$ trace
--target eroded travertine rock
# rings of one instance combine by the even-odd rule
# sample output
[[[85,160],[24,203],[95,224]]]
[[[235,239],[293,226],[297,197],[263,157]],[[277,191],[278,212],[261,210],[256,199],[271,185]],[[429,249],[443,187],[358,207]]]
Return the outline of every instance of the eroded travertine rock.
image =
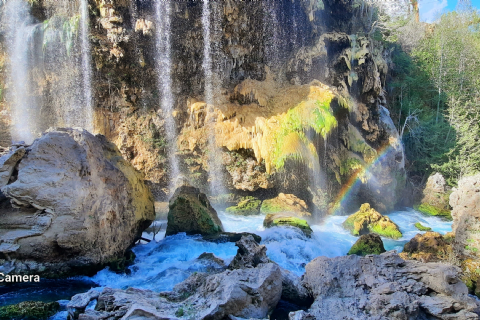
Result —
[[[311,319],[428,319],[429,317],[437,319],[478,319],[478,315],[473,312],[477,307],[475,300],[467,295],[467,288],[458,278],[458,268],[449,265],[434,263],[422,263],[414,261],[404,261],[395,252],[389,252],[379,255],[360,257],[355,255],[333,258],[320,257],[307,264],[303,282],[313,295],[316,300],[307,312],[291,313],[290,319],[302,320]]]
[[[0,211],[0,252],[13,260],[2,265],[18,273],[38,273],[56,277],[73,273],[90,273],[99,267],[123,258],[125,252],[155,217],[152,195],[143,182],[143,176],[122,158],[116,147],[101,136],[95,136],[81,129],[58,129],[47,133],[32,144],[24,158],[20,160],[17,179],[0,190],[17,209],[2,207]]]

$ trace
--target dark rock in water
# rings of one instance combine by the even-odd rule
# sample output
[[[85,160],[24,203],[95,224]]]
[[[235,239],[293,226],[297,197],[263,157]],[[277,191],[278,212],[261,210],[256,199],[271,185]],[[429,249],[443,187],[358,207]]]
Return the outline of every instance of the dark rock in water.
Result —
[[[223,231],[223,226],[215,210],[211,205],[206,195],[200,192],[200,190],[192,186],[184,185],[176,189],[169,205],[168,221],[166,233],[166,236],[184,232],[190,235],[200,234],[203,235],[217,235]]]
[[[367,234],[361,236],[355,243],[351,248],[347,254],[349,255],[353,254],[363,256],[370,254],[375,254],[377,255],[386,252],[383,243],[382,239],[378,235],[374,234]]]
[[[220,267],[224,267],[225,265],[225,261],[220,258],[216,256],[212,253],[209,253],[205,252],[206,253],[202,253],[196,260],[207,263],[214,264],[218,265]]]
[[[251,235],[247,236],[243,236],[240,240],[236,242],[236,246],[239,248],[236,255],[230,264],[228,268],[233,269],[254,268],[263,263],[269,263],[270,261],[266,254],[267,248],[263,245],[259,245],[254,239]]]
[[[211,235],[203,236],[202,240],[218,243],[232,242],[236,242],[240,240],[243,236],[252,236],[257,243],[260,243],[262,239],[260,236],[252,233],[242,232],[243,233],[222,232],[222,233],[215,235]]]
[[[301,320],[314,319],[356,319],[360,320],[377,319],[478,319],[478,315],[473,312],[478,308],[475,299],[469,297],[467,287],[460,281],[458,268],[450,265],[439,263],[423,263],[415,261],[405,261],[393,252],[387,252],[380,255],[375,255],[364,257],[353,255],[334,258],[319,257],[307,264],[303,282],[312,294],[315,300],[307,312],[301,311],[291,315],[291,319]]]
[[[95,136],[82,129],[59,129],[46,132],[42,137],[35,140],[18,165],[18,176],[15,181],[4,186],[0,189],[16,209],[0,207],[0,255],[5,255],[10,261],[0,261],[4,265],[10,265],[12,273],[29,274],[38,274],[55,278],[77,274],[92,274],[112,262],[117,262],[125,257],[125,253],[155,217],[153,197],[143,180],[143,175],[135,170],[132,165],[123,158],[115,145],[106,141],[104,136]]]
[[[59,302],[54,302],[48,303],[33,301],[28,301],[13,305],[0,307],[0,319],[4,320],[17,319],[46,319],[56,314],[60,308]]]

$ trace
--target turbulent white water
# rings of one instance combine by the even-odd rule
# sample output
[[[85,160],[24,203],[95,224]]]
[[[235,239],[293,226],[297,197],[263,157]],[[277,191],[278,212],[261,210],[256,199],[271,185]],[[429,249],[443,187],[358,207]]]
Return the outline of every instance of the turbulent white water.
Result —
[[[199,262],[196,258],[204,252],[210,252],[223,259],[229,263],[236,253],[237,249],[233,243],[212,243],[204,241],[198,236],[187,236],[183,234],[173,235],[160,241],[134,247],[134,251],[137,256],[134,266],[130,267],[131,275],[122,275],[111,272],[107,269],[100,272],[91,279],[100,285],[118,288],[135,287],[159,291],[171,290],[174,285],[182,281],[194,272],[206,270],[216,266]],[[246,217],[230,215],[220,211],[219,215],[226,231],[235,232],[251,232],[262,236],[262,244],[266,245],[269,258],[285,268],[299,275],[303,274],[307,263],[319,256],[335,257],[345,255],[358,238],[353,236],[341,226],[348,216],[333,216],[326,218],[323,224],[311,226],[314,231],[312,238],[308,238],[295,228],[274,228],[264,229],[263,224],[264,215]],[[445,221],[435,217],[426,217],[412,209],[397,211],[388,216],[398,224],[404,236],[398,240],[383,239],[387,250],[402,250],[404,244],[415,235],[420,232],[414,226],[415,222],[420,222],[438,232],[444,234],[451,231],[451,222]]]
[[[165,127],[167,143],[170,172],[171,182],[170,189],[173,189],[176,177],[180,174],[179,164],[176,155],[177,150],[176,139],[177,135],[176,130],[176,124],[173,116],[174,106],[174,97],[172,87],[172,71],[171,16],[171,1],[157,1],[155,5],[156,21],[156,62],[158,73],[158,77],[157,81],[161,95],[161,106],[165,119]]]

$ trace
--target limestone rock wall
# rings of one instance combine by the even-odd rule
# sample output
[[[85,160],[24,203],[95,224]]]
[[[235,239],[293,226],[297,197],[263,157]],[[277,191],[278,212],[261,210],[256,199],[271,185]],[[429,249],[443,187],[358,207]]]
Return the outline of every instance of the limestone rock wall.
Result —
[[[208,186],[209,163],[207,149],[210,132],[209,122],[214,123],[220,160],[225,179],[224,184],[230,192],[256,192],[267,189],[275,193],[282,192],[295,194],[325,212],[328,206],[334,208],[336,195],[352,180],[362,180],[356,193],[363,202],[370,202],[380,211],[392,209],[403,182],[403,151],[385,109],[386,99],[382,92],[387,72],[381,45],[368,38],[372,10],[366,5],[358,6],[351,1],[274,0],[256,1],[210,1],[213,100],[206,105],[205,89],[206,83],[203,67],[204,43],[202,17],[203,3],[195,1],[171,1],[172,89],[175,110],[171,115],[162,113],[158,83],[156,31],[158,27],[155,1],[89,0],[93,72],[93,93],[95,104],[95,131],[104,135],[120,149],[124,158],[144,173],[157,197],[165,197],[170,176],[166,152],[164,124],[166,117],[174,117],[178,136],[178,156],[182,171],[197,187]],[[312,81],[337,96],[327,109],[335,118],[323,133],[306,139],[307,143],[293,151],[309,161],[284,160],[284,170],[271,169],[268,159],[270,152],[260,145],[268,142],[270,131],[263,130],[290,109],[307,101]],[[39,21],[61,14],[53,1],[39,1],[31,9]],[[313,191],[309,180],[312,168],[320,172],[321,188]],[[300,145],[293,135],[288,138],[292,145]],[[383,158],[364,174],[376,159]]]

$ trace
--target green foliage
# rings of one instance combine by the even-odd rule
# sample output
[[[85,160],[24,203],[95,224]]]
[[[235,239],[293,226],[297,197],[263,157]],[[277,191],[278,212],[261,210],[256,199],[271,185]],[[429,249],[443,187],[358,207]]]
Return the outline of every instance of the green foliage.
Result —
[[[403,141],[411,175],[427,176],[434,170],[442,173],[446,179],[448,184],[452,186],[463,176],[475,174],[480,171],[480,65],[477,60],[480,55],[480,16],[478,12],[467,5],[454,12],[444,13],[436,23],[426,27],[412,22],[412,18],[398,18],[395,26],[384,32],[384,45],[390,46],[392,53],[392,80],[389,85],[392,99],[391,114],[398,126],[399,132],[403,132]],[[408,116],[415,112],[415,117]]]
[[[0,320],[25,319],[46,319],[52,316],[57,313],[60,308],[58,302],[54,302],[48,303],[33,301],[27,301],[29,302],[24,302],[14,305],[0,307]]]
[[[433,216],[438,216],[448,220],[452,220],[451,212],[448,210],[446,210],[439,208],[427,203],[424,203],[414,208],[417,210],[426,215]]]
[[[433,230],[429,227],[427,227],[423,226],[420,222],[416,222],[418,223],[415,223],[415,227],[420,231],[430,231]]]
[[[181,306],[175,313],[175,316],[180,317],[182,317],[184,314],[184,310]]]

